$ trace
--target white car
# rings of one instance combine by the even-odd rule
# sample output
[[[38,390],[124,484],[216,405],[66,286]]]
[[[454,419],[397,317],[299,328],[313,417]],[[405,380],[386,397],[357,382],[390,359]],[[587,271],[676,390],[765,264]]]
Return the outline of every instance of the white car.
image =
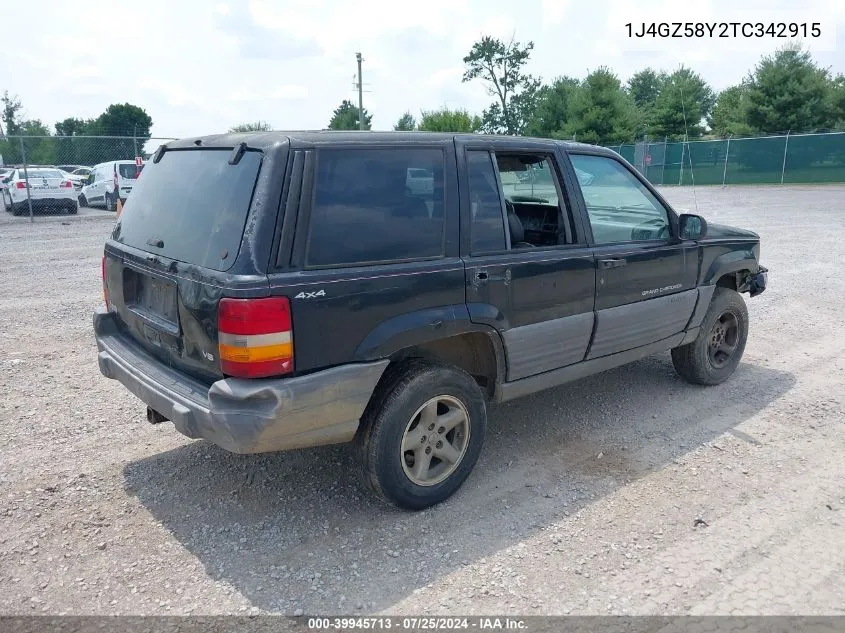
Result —
[[[143,165],[138,166],[133,160],[122,160],[103,163],[94,166],[88,179],[88,184],[82,187],[79,197],[80,206],[103,206],[110,211],[115,211],[118,198],[124,203],[130,193],[135,182],[143,169]]]
[[[16,215],[28,212],[30,200],[34,210],[62,209],[71,214],[76,214],[78,210],[77,195],[71,181],[66,178],[60,170],[54,168],[36,167],[31,167],[26,170],[17,167],[5,180],[7,200],[3,200],[7,209]],[[26,195],[29,188],[29,196]]]
[[[73,183],[73,185],[77,192],[81,192],[82,188],[87,184],[92,169],[84,167],[80,167],[70,171],[61,168],[57,168],[65,174],[65,177]]]

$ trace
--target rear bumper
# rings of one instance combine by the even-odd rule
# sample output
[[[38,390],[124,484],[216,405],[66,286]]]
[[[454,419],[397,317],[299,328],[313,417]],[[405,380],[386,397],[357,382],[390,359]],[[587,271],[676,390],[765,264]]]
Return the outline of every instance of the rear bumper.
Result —
[[[190,438],[204,438],[233,453],[262,453],[351,441],[354,436],[363,412],[388,361],[344,365],[305,376],[283,379],[222,379],[208,386],[160,362],[119,331],[113,315],[100,307],[93,316],[99,368],[104,376],[117,380],[150,407],[172,421],[178,431]]]

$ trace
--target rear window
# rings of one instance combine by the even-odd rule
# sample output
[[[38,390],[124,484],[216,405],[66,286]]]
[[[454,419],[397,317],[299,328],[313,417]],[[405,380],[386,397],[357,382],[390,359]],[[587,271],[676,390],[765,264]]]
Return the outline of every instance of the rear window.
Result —
[[[120,176],[124,178],[133,179],[137,178],[143,169],[144,165],[139,166],[135,164],[119,164],[118,168]]]
[[[309,227],[309,239],[306,261],[308,266],[331,266],[365,264],[390,261],[440,257],[444,250],[444,156],[440,149],[391,148],[387,149],[323,150],[319,153],[316,180],[316,189]],[[423,186],[410,185],[410,175],[424,175],[430,180]]]
[[[263,154],[248,150],[237,165],[227,164],[232,150],[198,150],[173,150],[165,152],[159,163],[149,165],[146,173],[134,187],[116,224],[112,238],[123,244],[184,262],[219,271],[229,270],[237,255]]]
[[[19,176],[22,180],[28,175],[29,178],[64,178],[63,174],[59,170],[45,169],[29,169],[25,172],[22,168],[19,172]]]

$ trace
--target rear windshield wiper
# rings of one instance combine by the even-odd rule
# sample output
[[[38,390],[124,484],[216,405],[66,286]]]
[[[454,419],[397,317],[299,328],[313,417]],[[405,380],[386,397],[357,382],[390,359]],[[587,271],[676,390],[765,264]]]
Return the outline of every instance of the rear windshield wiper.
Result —
[[[162,248],[164,247],[164,243],[162,239],[153,237],[154,238],[149,238],[146,242],[147,245],[158,248]]]

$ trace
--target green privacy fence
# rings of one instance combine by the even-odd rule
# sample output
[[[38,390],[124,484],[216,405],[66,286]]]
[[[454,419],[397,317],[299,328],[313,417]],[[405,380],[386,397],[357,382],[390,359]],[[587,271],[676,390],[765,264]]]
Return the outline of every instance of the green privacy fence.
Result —
[[[654,185],[702,185],[808,183],[828,183],[845,182],[845,132],[819,134],[797,134],[751,138],[733,138],[714,140],[682,142],[643,142],[610,147],[632,164]]]

